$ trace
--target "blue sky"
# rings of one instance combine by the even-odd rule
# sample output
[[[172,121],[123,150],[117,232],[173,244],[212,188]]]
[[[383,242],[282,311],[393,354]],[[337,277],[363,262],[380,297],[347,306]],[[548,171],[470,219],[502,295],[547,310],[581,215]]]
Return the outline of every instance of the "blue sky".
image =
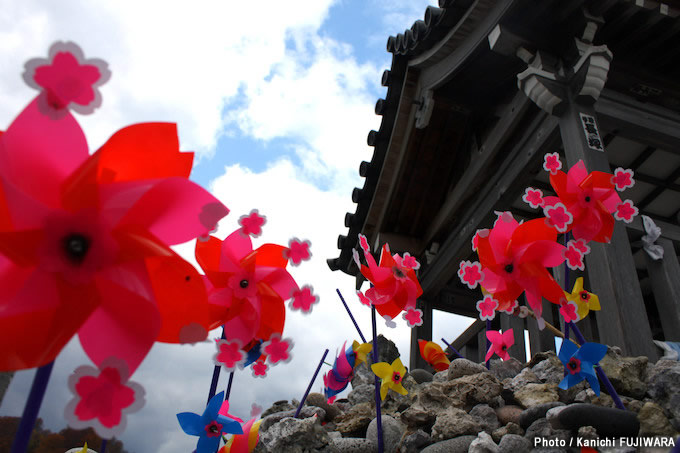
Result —
[[[312,284],[322,300],[308,317],[289,311],[284,335],[295,339],[292,362],[272,368],[266,380],[252,378],[248,369],[235,374],[232,412],[246,419],[254,402],[266,408],[275,400],[300,398],[325,347],[333,353],[343,342],[358,337],[334,293],[340,287],[365,333],[370,329],[370,312],[360,305],[354,293],[354,279],[329,271],[324,260],[337,256],[336,237],[347,232],[343,225],[344,214],[355,209],[350,197],[352,188],[363,183],[357,172],[361,160],[370,160],[372,150],[365,144],[368,131],[380,125],[372,107],[385,90],[380,84],[381,73],[390,66],[391,56],[384,50],[388,35],[401,32],[423,16],[426,6],[435,1],[321,0],[264,1],[260,3],[212,1],[199,2],[122,0],[115,2],[66,0],[61,2],[2,1],[0,11],[0,129],[7,126],[34,94],[19,77],[26,59],[45,55],[52,41],[73,39],[87,55],[108,61],[113,78],[102,88],[103,106],[93,115],[79,118],[93,152],[120,127],[143,121],[176,121],[182,148],[197,152],[192,178],[222,200],[233,211],[221,224],[216,236],[223,238],[237,227],[237,219],[255,207],[268,218],[261,241],[286,244],[291,236],[311,240],[313,259],[292,271],[299,284]],[[203,411],[213,366],[214,345],[207,343],[192,346],[156,345],[132,379],[147,388],[145,408],[130,416],[122,439],[130,452],[186,453],[194,447],[196,440],[183,434],[174,416],[179,411]],[[75,338],[58,357],[41,414],[48,429],[63,429],[63,410],[70,397],[65,381],[77,366],[90,363]],[[0,408],[0,415],[20,415],[34,372],[18,372]],[[456,336],[471,322],[442,314],[434,319],[435,338]],[[378,331],[395,341],[407,364],[410,330],[400,318],[394,330],[380,324]],[[194,265],[192,242],[175,249]],[[227,386],[224,374],[219,387]],[[320,379],[313,388],[321,390]]]

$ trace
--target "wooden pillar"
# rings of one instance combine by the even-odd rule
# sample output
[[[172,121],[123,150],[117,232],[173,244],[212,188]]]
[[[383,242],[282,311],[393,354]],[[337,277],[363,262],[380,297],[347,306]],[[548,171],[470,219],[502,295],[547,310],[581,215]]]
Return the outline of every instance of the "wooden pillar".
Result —
[[[645,355],[655,361],[658,357],[658,353],[652,341],[652,335],[625,227],[617,221],[610,244],[591,242],[591,253],[586,256],[586,270],[589,274],[593,292],[599,296],[603,312],[598,317],[598,328],[601,342],[621,347],[625,354],[636,356]],[[563,114],[559,117],[559,124],[568,166],[570,167],[582,159],[589,172],[596,171],[611,172],[605,151],[595,150],[594,142],[589,143],[582,122],[581,114],[586,115],[597,125],[595,112],[592,106],[580,105],[574,102],[568,102]]]
[[[551,350],[555,351],[555,345],[554,336],[549,329],[539,330],[536,320],[532,318],[526,318],[527,328],[529,333],[530,355],[532,357],[539,352]],[[543,319],[548,323],[555,324],[553,315],[552,306],[554,305],[549,302],[544,301]]]
[[[0,403],[2,403],[2,401],[7,390],[11,382],[14,372],[0,372]]]
[[[665,341],[680,341],[680,265],[672,241],[665,238],[661,237],[655,242],[664,248],[664,256],[662,260],[655,261],[645,252],[646,262],[657,307],[659,313]]]
[[[486,330],[484,329],[477,333],[477,337],[478,351],[477,360],[472,360],[478,362],[476,363],[481,363],[485,362],[485,359],[487,351],[487,345]]]
[[[526,362],[526,352],[524,336],[525,323],[523,319],[513,315],[509,315],[505,313],[499,313],[501,324],[501,329],[505,331],[511,328],[513,329],[515,344],[509,349],[510,356],[515,358],[523,363]]]
[[[429,366],[425,360],[421,356],[418,343],[418,339],[422,339],[428,341],[432,340],[433,311],[431,302],[423,299],[417,300],[417,307],[423,311],[423,325],[414,327],[411,331],[410,357],[409,364],[411,370],[418,368],[422,368],[427,369]]]

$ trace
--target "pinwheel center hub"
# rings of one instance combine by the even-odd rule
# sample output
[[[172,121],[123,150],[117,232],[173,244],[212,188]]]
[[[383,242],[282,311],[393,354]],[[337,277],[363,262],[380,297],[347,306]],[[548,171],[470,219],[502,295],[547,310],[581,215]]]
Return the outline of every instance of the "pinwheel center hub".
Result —
[[[508,348],[507,345],[503,345],[501,348],[502,351],[507,351]]]
[[[575,374],[580,371],[580,361],[575,358],[571,358],[567,364],[567,368],[568,368],[571,374]]]
[[[405,276],[404,272],[398,267],[396,266],[393,267],[393,272],[396,277],[399,278],[404,278]]]
[[[77,233],[72,233],[64,237],[62,241],[63,248],[66,255],[69,260],[77,264],[82,263],[86,256],[91,246],[91,240],[83,234]]]
[[[587,301],[589,298],[589,296],[587,292],[586,291],[582,291],[580,295],[581,299],[585,301]]]
[[[244,289],[248,288],[249,284],[249,281],[246,279],[244,279],[239,282],[239,286],[243,289]]]
[[[394,372],[393,377],[393,381],[397,383],[399,383],[401,381],[401,377],[400,373],[396,372]]]
[[[507,273],[512,273],[514,269],[514,268],[513,264],[509,264],[505,266],[504,269]]]

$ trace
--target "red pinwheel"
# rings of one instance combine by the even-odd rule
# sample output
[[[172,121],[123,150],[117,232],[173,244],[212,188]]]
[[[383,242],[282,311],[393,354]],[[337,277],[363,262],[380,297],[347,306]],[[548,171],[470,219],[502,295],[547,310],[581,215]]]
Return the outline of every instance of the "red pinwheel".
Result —
[[[509,329],[503,332],[491,330],[486,332],[486,336],[491,343],[491,345],[486,354],[485,361],[487,361],[492,357],[494,353],[499,356],[503,360],[509,360],[510,358],[508,351],[509,348],[515,344],[513,329]]]
[[[448,369],[450,365],[450,361],[441,347],[437,343],[420,339],[418,341],[421,357],[437,371],[443,371]]]
[[[86,354],[98,365],[113,355],[124,360],[131,375],[156,341],[193,342],[205,339],[210,326],[205,288],[197,271],[168,247],[208,233],[229,210],[219,201],[188,179],[194,154],[180,152],[174,124],[152,123],[129,126],[115,133],[97,152],[90,156],[83,131],[67,108],[74,102],[82,106],[98,97],[91,88],[80,86],[82,95],[55,90],[60,67],[77,74],[83,69],[87,72],[78,82],[96,84],[92,67],[76,65],[63,50],[43,80],[40,66],[34,66],[36,78],[51,100],[48,110],[41,102],[44,92],[31,102],[0,137],[0,279],[3,290],[0,299],[0,370],[31,368],[49,363],[77,331]]]
[[[494,299],[498,301],[498,311],[509,311],[516,303],[516,299],[525,291],[527,301],[538,318],[542,312],[541,297],[545,298],[558,305],[564,297],[561,287],[553,278],[546,268],[560,265],[564,260],[562,252],[564,247],[556,242],[557,232],[545,223],[544,219],[537,219],[519,224],[509,212],[500,214],[488,235],[478,237],[478,253],[483,272],[484,278],[481,284],[486,291],[492,294]]]
[[[416,260],[409,256],[404,259],[398,254],[392,255],[386,243],[382,248],[379,265],[375,260],[366,247],[363,251],[368,266],[361,265],[361,272],[374,286],[366,291],[366,295],[373,303],[381,316],[388,316],[393,319],[404,310],[415,308],[417,299],[423,292],[414,270],[419,266]],[[365,244],[365,239],[360,241]]]
[[[628,199],[619,214],[619,207],[624,204],[615,190],[633,186],[632,171],[617,169],[616,176],[608,173],[597,171],[588,173],[583,161],[579,161],[569,169],[568,173],[556,170],[550,174],[550,182],[557,195],[544,197],[543,207],[548,223],[554,226],[561,232],[571,231],[575,239],[582,239],[586,241],[609,242],[612,236],[615,220],[612,214],[623,220],[630,221],[637,212],[633,211],[632,203]]]

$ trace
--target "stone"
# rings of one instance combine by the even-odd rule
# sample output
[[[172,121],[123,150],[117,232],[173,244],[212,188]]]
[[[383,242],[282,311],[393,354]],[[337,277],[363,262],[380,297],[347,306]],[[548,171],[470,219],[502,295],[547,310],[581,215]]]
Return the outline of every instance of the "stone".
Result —
[[[325,412],[325,416],[324,421],[328,422],[333,421],[335,417],[342,412],[336,407],[332,405],[328,404],[327,399],[324,394],[313,392],[306,397],[308,398],[304,401],[306,406],[312,406],[322,408]]]
[[[552,356],[553,357],[557,357],[555,352],[553,351],[547,351],[545,352],[540,352],[534,355],[528,363],[527,362],[527,367],[532,368],[539,363],[544,360],[548,359]]]
[[[319,417],[314,417],[302,419],[289,418],[285,418],[271,426],[264,432],[260,431],[259,441],[267,452],[280,452],[299,453],[308,452],[339,453],[339,450],[334,446],[333,442],[321,425]]]
[[[429,430],[435,421],[436,417],[434,413],[418,405],[412,405],[399,415],[401,420],[409,429],[425,428]]]
[[[666,416],[662,408],[658,405],[652,402],[646,402],[643,406],[638,414],[638,418],[640,425],[639,436],[650,437],[657,436],[672,437],[676,437],[678,434]]]
[[[524,368],[523,370],[508,382],[505,381],[503,382],[504,388],[508,389],[514,393],[515,391],[525,387],[529,384],[536,383],[541,383],[541,382],[534,372],[528,368]]]
[[[472,375],[463,376],[449,381],[445,386],[446,392],[449,398],[453,399],[453,405],[457,407],[463,407],[468,410],[480,403],[490,403],[500,394],[503,388],[501,383],[492,374],[485,372]]]
[[[634,412],[602,407],[589,404],[575,403],[559,409],[555,415],[551,414],[551,425],[570,430],[576,431],[583,426],[593,426],[600,437],[633,437],[637,436],[640,426],[637,416]]]
[[[481,430],[481,426],[473,417],[469,415],[463,410],[452,407],[445,412],[439,413],[432,428],[432,439],[438,441],[452,438],[467,434],[472,434],[476,435]]]
[[[438,372],[433,375],[433,381],[436,382],[443,382],[448,381],[448,369],[443,371]]]
[[[336,399],[333,405],[338,408],[341,412],[343,412],[349,409],[353,404],[350,403],[349,399],[345,398],[340,398],[342,399]]]
[[[519,425],[520,417],[524,409],[518,406],[512,405],[506,405],[506,406],[496,409],[496,414],[500,424],[504,425],[508,423],[512,422]]]
[[[490,433],[497,429],[501,426],[495,411],[489,405],[485,404],[481,404],[474,407],[469,413],[480,425],[483,430]]]
[[[353,387],[352,391],[348,394],[348,398],[349,402],[353,405],[364,403],[370,403],[374,404],[375,400],[375,386],[372,384],[362,384]]]
[[[261,417],[264,418],[271,414],[278,412],[288,411],[297,409],[297,406],[289,403],[287,400],[279,400],[274,403],[271,407],[267,409],[262,413]]]
[[[548,353],[545,359],[539,362],[531,368],[531,370],[541,382],[559,384],[564,377],[564,366],[562,363],[554,353]]]
[[[574,401],[576,403],[586,403],[600,406],[605,407],[614,408],[615,404],[610,396],[603,392],[602,391],[598,397],[593,390],[588,387],[581,391],[575,396]]]
[[[432,382],[434,377],[432,373],[423,369],[414,369],[409,372],[410,376],[419,384],[426,382]]]
[[[589,388],[586,380],[581,382],[566,389],[562,389],[558,387],[557,391],[559,396],[559,401],[566,404],[570,404],[575,402],[576,396],[581,392]]]
[[[415,393],[419,386],[414,379],[410,375],[406,375],[402,381],[402,385],[408,392],[405,396],[393,391],[388,391],[386,398],[381,404],[383,414],[392,415],[405,410],[412,405],[415,399]]]
[[[432,442],[431,438],[429,434],[422,430],[417,430],[417,431],[404,437],[401,444],[399,448],[399,453],[418,453],[424,448],[430,445]]]
[[[468,450],[469,453],[499,453],[499,448],[495,443],[490,435],[484,431],[480,431],[476,439],[472,441]]]
[[[547,402],[549,403],[540,404],[529,408],[523,411],[520,415],[519,421],[519,425],[525,430],[535,421],[540,418],[545,418],[547,411],[555,407],[564,406],[564,403],[558,402]]]
[[[503,437],[509,434],[524,436],[525,432],[520,426],[511,422],[506,425],[492,432],[492,437],[496,443],[500,442]]]
[[[332,438],[333,445],[342,453],[377,453],[377,445],[373,444],[370,440],[361,438],[341,438]]]
[[[458,358],[453,360],[449,366],[447,378],[451,380],[459,378],[463,376],[472,375],[480,373],[489,373],[485,366],[479,364],[463,358]]]
[[[545,417],[549,422],[553,428],[558,429],[567,429],[567,427],[561,424],[559,418],[559,413],[568,406],[563,405],[561,406],[556,406],[550,409],[546,412]]]
[[[365,437],[367,428],[370,422],[375,416],[375,407],[368,403],[361,403],[354,406],[344,413],[339,415],[335,420],[337,431],[341,432],[346,437]]]
[[[354,368],[354,373],[352,378],[351,383],[353,389],[361,385],[374,385],[375,381],[375,376],[369,368],[365,362],[363,362]]]
[[[583,426],[578,429],[578,438],[585,440],[592,441],[599,439],[596,429],[592,426]]]
[[[559,400],[559,396],[557,392],[557,385],[553,383],[547,383],[543,384],[527,384],[524,388],[514,391],[514,397],[523,407],[527,408],[550,402],[555,402]]]
[[[294,417],[296,410],[289,410],[287,411],[277,412],[262,418],[260,426],[260,432],[265,431],[270,427],[285,418]],[[301,409],[298,419],[310,418],[315,416],[322,420],[326,415],[324,410],[318,407],[310,406],[306,406]]]
[[[470,445],[477,437],[476,435],[464,435],[466,436],[461,436],[451,439],[435,443],[422,450],[421,453],[467,453]]]
[[[531,445],[535,445],[534,440],[536,438],[543,440],[554,440],[568,443],[571,436],[570,430],[554,429],[546,418],[540,418],[530,425],[526,431],[524,438],[530,441]]]
[[[500,441],[498,445],[498,449],[499,453],[525,453],[529,452],[532,446],[531,442],[522,436],[515,434],[506,434]]]
[[[638,399],[643,398],[647,390],[646,377],[647,372],[648,358],[644,356],[636,357],[624,357],[613,348],[609,348],[604,358],[599,362],[602,369],[609,379],[616,391],[621,395],[626,395]]]
[[[647,393],[674,419],[680,420],[680,361],[661,359],[656,364],[650,371],[647,382]]]
[[[385,453],[395,453],[400,443],[405,427],[398,421],[388,415],[382,415],[381,417],[382,425],[383,443]],[[377,445],[378,440],[377,433],[377,417],[370,422],[366,435],[366,439]]]
[[[490,371],[497,379],[501,381],[505,379],[511,379],[521,372],[523,368],[523,364],[516,359],[511,357],[509,360],[494,359],[490,361]]]

